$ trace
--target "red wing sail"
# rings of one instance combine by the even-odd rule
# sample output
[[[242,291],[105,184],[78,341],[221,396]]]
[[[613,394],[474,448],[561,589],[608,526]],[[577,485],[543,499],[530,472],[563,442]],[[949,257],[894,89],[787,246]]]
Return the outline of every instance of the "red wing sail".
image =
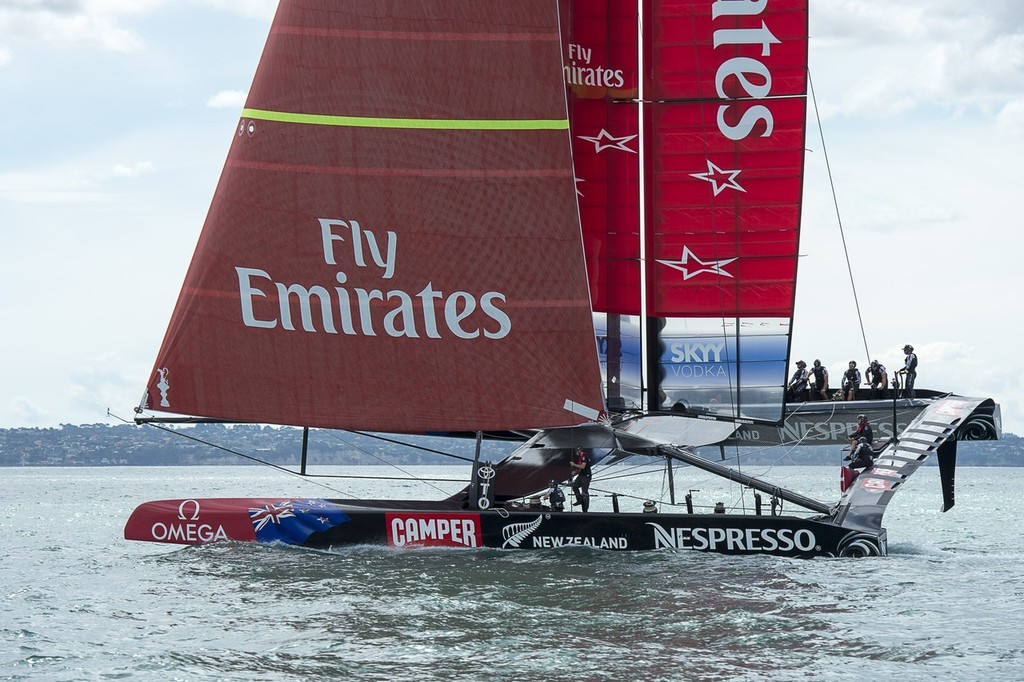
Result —
[[[600,410],[599,378],[571,165],[555,0],[389,2],[382,0],[282,0],[196,251],[148,386],[149,408],[233,420],[404,432],[480,430],[568,425],[585,421],[575,405]]]
[[[679,316],[790,317],[794,300],[804,149],[807,39],[807,0],[778,0],[752,2],[654,1],[651,81],[646,98],[652,101],[650,145],[653,185],[650,189],[648,273],[652,291],[647,314],[662,317]]]
[[[664,319],[658,332],[661,354],[653,380],[666,407],[677,401],[729,415],[777,420],[781,418],[790,330],[795,294],[804,149],[807,40],[807,0],[765,0],[758,2],[690,0],[652,0],[644,55],[647,62],[645,176],[649,182],[645,192],[646,233],[647,315]]]
[[[636,0],[563,0],[563,57],[571,126],[576,185],[583,232],[593,308],[594,312],[638,315],[641,309],[639,172],[638,23]]]
[[[563,58],[571,127],[576,186],[601,368],[609,404],[616,408],[641,406],[642,389],[639,327],[635,319],[641,312],[641,236],[639,106],[639,20],[637,0],[562,0]]]

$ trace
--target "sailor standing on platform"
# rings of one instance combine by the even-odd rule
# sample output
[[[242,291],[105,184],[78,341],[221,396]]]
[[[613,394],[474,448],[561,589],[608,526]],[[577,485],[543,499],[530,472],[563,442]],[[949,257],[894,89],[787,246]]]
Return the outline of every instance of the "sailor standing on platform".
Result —
[[[593,457],[590,451],[577,446],[574,452],[573,458],[570,463],[573,472],[577,472],[571,487],[575,497],[576,502],[585,514],[589,509],[589,487],[592,476]]]
[[[914,385],[916,381],[916,373],[918,361],[912,345],[908,344],[903,347],[903,351],[906,355],[904,368],[899,373],[905,375],[903,397],[911,399],[915,397]]]
[[[812,399],[828,400],[828,369],[817,359],[815,359],[810,373],[814,378],[815,383],[810,395]]]

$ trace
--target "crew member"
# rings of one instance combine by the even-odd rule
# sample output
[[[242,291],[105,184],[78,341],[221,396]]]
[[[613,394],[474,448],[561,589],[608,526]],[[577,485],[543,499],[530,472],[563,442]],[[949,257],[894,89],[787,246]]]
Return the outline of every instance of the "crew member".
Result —
[[[589,509],[589,503],[590,499],[589,488],[592,476],[593,457],[590,451],[577,446],[574,452],[573,458],[570,464],[576,474],[571,487],[577,504],[585,514]]]
[[[870,399],[881,398],[888,398],[887,383],[887,369],[876,359],[871,361],[870,365],[864,376],[870,384]]]
[[[857,367],[856,361],[851,360],[847,369],[844,373],[841,388],[843,400],[851,401],[856,399],[858,390],[861,383],[861,375],[860,371]]]
[[[553,511],[564,511],[565,495],[557,481],[553,479],[549,483],[549,487],[546,492],[542,495],[542,500],[546,502]]]
[[[810,393],[812,399],[828,400],[828,372],[826,367],[821,364],[820,360],[816,359],[813,362],[813,366],[810,372],[814,379],[814,388]]]
[[[902,348],[905,355],[905,367],[899,372],[905,375],[904,384],[903,397],[911,399],[915,397],[914,387],[916,380],[918,361],[912,345],[908,344]]]
[[[787,400],[790,402],[795,402],[799,400],[803,392],[807,387],[809,374],[806,368],[806,363],[801,360],[796,363],[797,369],[794,373],[787,387]]]
[[[857,475],[857,469],[867,469],[874,465],[874,453],[866,437],[859,437],[856,449],[851,454],[846,456],[844,460],[850,460],[848,467],[855,476]]]
[[[865,440],[870,446],[873,442],[873,431],[869,421],[863,413],[857,416],[857,426],[851,437],[851,446],[850,451],[851,455],[854,453],[860,441]]]

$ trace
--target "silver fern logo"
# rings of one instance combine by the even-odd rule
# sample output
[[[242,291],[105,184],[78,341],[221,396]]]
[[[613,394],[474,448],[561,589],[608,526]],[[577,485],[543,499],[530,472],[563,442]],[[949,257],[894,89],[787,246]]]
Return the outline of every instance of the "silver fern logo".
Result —
[[[522,542],[527,538],[540,526],[543,521],[543,515],[539,515],[534,521],[509,524],[504,527],[502,531],[505,541],[501,548],[520,548]]]

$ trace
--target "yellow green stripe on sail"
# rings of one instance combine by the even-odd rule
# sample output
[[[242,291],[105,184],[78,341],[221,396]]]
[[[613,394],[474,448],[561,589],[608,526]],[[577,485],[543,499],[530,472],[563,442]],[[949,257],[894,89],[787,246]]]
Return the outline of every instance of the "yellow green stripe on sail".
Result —
[[[346,127],[408,129],[465,130],[567,130],[569,126],[568,119],[472,119],[468,120],[360,117],[294,113],[245,108],[242,111],[242,118],[311,125],[322,125]]]

